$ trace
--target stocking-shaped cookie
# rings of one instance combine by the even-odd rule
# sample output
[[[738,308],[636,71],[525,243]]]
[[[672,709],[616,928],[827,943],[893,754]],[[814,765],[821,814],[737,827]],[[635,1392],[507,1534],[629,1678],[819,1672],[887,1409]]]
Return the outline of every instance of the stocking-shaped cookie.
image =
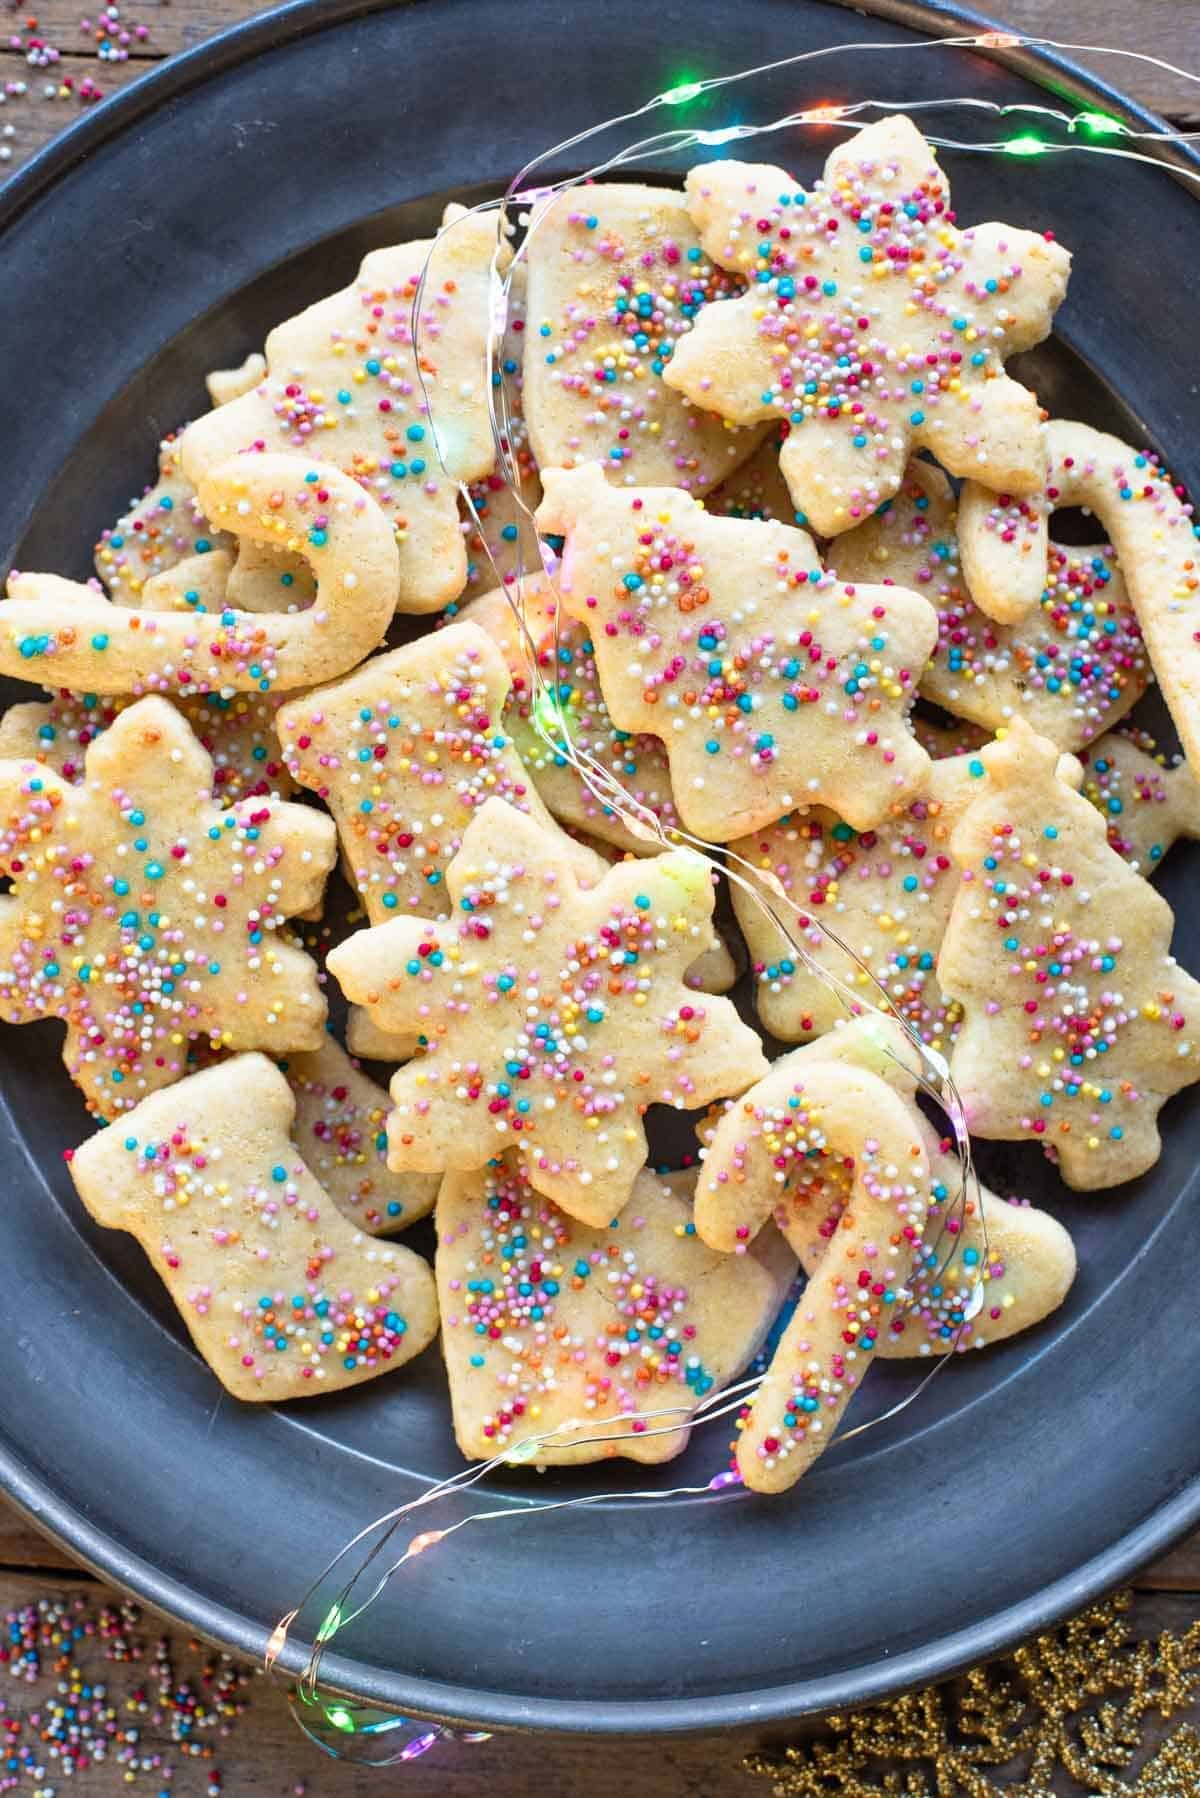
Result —
[[[92,588],[40,573],[9,577],[8,597],[0,602],[0,672],[98,693],[268,692],[309,685],[354,665],[376,646],[393,612],[398,565],[391,531],[381,511],[353,480],[331,467],[288,456],[233,457],[200,480],[199,499],[207,516],[238,534],[304,555],[320,584],[320,600],[299,613],[243,613],[229,608],[213,613],[182,604],[165,611],[130,609],[109,602]]]
[[[0,867],[12,877],[12,892],[0,899],[0,1016],[15,1024],[52,1016],[68,1025],[63,1058],[94,1111],[110,1118],[183,1075],[189,1040],[202,1038],[221,1048],[313,1049],[321,1044],[326,1007],[310,957],[281,939],[280,925],[317,903],[336,853],[332,822],[312,809],[270,799],[250,799],[223,810],[213,796],[213,763],[184,720],[165,700],[149,697],[125,710],[86,752],[82,783],[76,787],[39,762],[0,761]]]
[[[136,1235],[179,1310],[199,1353],[232,1396],[249,1401],[277,1401],[329,1393],[401,1366],[429,1343],[437,1329],[436,1292],[431,1268],[410,1250],[363,1235],[342,1214],[288,1137],[294,1104],[287,1082],[263,1055],[242,1055],[196,1074],[138,1104],[116,1127],[96,1134],[75,1151],[70,1166],[79,1195],[98,1222]]]
[[[200,487],[204,475],[238,451],[285,451],[307,460],[315,451],[363,483],[391,521],[399,554],[398,608],[419,613],[439,610],[462,590],[468,569],[459,520],[457,483],[478,480],[494,463],[486,356],[492,264],[509,253],[497,244],[497,213],[470,215],[453,206],[437,238],[374,251],[366,257],[354,282],[275,328],[264,345],[268,372],[253,391],[190,425],[183,438],[184,472]],[[420,299],[414,342],[414,304]]]
[[[613,490],[593,465],[570,472],[546,471],[538,526],[567,538],[557,582],[565,611],[588,627],[608,712],[620,730],[653,733],[666,745],[676,805],[688,831],[712,841],[726,841],[808,803],[827,803],[862,829],[877,823],[892,802],[917,788],[929,764],[907,726],[907,714],[937,630],[928,602],[897,587],[848,587],[821,570],[811,538],[803,531],[762,521],[710,517],[693,497],[673,489]]]
[[[742,291],[742,283],[719,269],[704,255],[682,193],[636,185],[603,184],[563,191],[534,214],[525,253],[528,273],[528,310],[535,334],[528,343],[524,376],[524,407],[533,449],[543,468],[570,468],[591,460],[616,484],[677,486],[697,494],[707,491],[753,450],[760,431],[738,431],[664,382],[671,357],[707,306]]]
[[[554,1438],[521,1457],[540,1465],[587,1462],[622,1456],[649,1463],[669,1459],[684,1448],[694,1408],[737,1375],[765,1337],[796,1264],[774,1231],[764,1231],[750,1256],[726,1257],[707,1248],[694,1233],[690,1197],[695,1176],[640,1173],[621,1217],[601,1226],[585,1226],[535,1190],[515,1159],[507,1154],[477,1172],[446,1175],[437,1202],[437,1277],[455,1432],[464,1456],[485,1459],[552,1431]]]
[[[1084,780],[1082,791],[1104,816],[1109,845],[1143,875],[1150,876],[1179,837],[1200,838],[1200,786],[1186,760],[1171,766],[1144,733],[1114,731],[1093,743],[1084,756]]]
[[[505,728],[503,717],[510,681],[501,653],[489,636],[472,622],[462,622],[366,662],[345,679],[294,700],[280,710],[277,723],[289,768],[295,779],[318,794],[334,814],[354,884],[373,924],[398,916],[443,917],[449,908],[444,877],[470,820],[489,797],[505,798],[551,829],[553,824]],[[564,839],[568,855],[586,879],[600,870],[593,853]]]
[[[807,194],[783,168],[723,160],[694,167],[687,180],[689,208],[712,259],[751,285],[745,297],[705,310],[668,365],[665,379],[692,400],[737,424],[783,419],[790,426],[780,463],[793,499],[816,532],[831,537],[866,517],[897,490],[912,447],[928,447],[949,470],[1024,494],[1039,488],[1045,471],[1036,398],[1003,373],[1006,358],[1043,340],[1065,292],[1070,258],[1060,246],[1037,234],[994,222],[960,230],[951,211],[949,188],[932,149],[909,119],[896,115],[871,124],[830,154],[823,178]]]
[[[975,603],[961,566],[958,509],[947,477],[930,463],[910,462],[901,490],[886,508],[829,546],[828,563],[844,580],[893,581],[928,598],[938,612],[939,641],[921,679],[921,696],[995,731],[1017,716],[1065,749],[1077,749],[1111,726],[1134,705],[1151,677],[1140,626],[1111,553],[1103,544],[1083,549],[1053,544],[1036,565],[1040,585],[1034,607],[1014,623],[998,623]],[[1006,587],[998,581],[989,589],[993,614]],[[964,525],[964,544],[972,541],[971,526]],[[1027,512],[1037,512],[1037,502],[1024,502]]]
[[[1109,847],[1100,813],[1055,777],[1055,747],[1017,723],[992,756],[988,782],[956,827],[950,847],[963,875],[936,966],[940,985],[965,1008],[950,1064],[973,1135],[1039,1141],[1053,1154],[1068,1185],[1085,1189],[1110,1188],[1148,1169],[1160,1154],[1157,1113],[1169,1095],[1200,1078],[1200,985],[1170,957],[1173,915],[1165,900]]]
[[[960,877],[949,848],[954,827],[988,778],[993,750],[992,746],[933,762],[919,798],[897,806],[876,829],[860,833],[822,807],[781,821],[729,845],[753,883],[732,882],[733,905],[754,960],[759,1014],[766,1029],[788,1042],[819,1036],[846,1017],[853,1002],[892,1007],[929,1046],[945,1051],[956,1030],[960,1011],[941,993],[934,968]],[[1073,757],[1061,757],[1059,773],[1078,787],[1081,772]],[[779,881],[789,904],[751,878],[756,873]],[[822,977],[822,970],[842,982],[840,992]],[[799,954],[791,937],[798,937],[809,961]],[[788,926],[789,936],[780,931],[778,917]]]
[[[388,1164],[398,1170],[471,1172],[511,1145],[534,1186],[582,1221],[599,1225],[619,1214],[647,1157],[644,1113],[654,1103],[687,1110],[749,1085],[766,1068],[759,1041],[727,1000],[695,994],[682,979],[708,935],[714,899],[709,869],[702,859],[684,850],[614,867],[589,891],[579,885],[560,833],[493,799],[474,818],[447,875],[452,914],[439,922],[404,917],[355,935],[331,951],[327,964],[351,1000],[365,1005],[385,1030],[421,1031],[425,1052],[394,1074]]]
[[[318,1050],[281,1057],[279,1065],[292,1091],[296,1108],[292,1135],[306,1162],[339,1209],[360,1228],[374,1235],[387,1235],[406,1228],[432,1210],[439,1183],[439,1175],[392,1173],[387,1166],[386,1118],[391,1104],[386,1090],[372,1081],[331,1036],[326,1035]]]

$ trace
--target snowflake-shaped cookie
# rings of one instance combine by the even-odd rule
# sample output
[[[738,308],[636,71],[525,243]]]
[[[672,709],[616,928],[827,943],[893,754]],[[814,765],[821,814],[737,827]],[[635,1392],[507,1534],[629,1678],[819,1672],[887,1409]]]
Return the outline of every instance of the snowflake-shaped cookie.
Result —
[[[687,177],[689,205],[704,247],[716,262],[751,284],[745,297],[705,310],[668,365],[665,379],[695,402],[738,424],[784,419],[790,428],[780,460],[792,497],[816,532],[831,537],[865,518],[898,489],[912,447],[927,447],[955,474],[975,476],[997,490],[1028,493],[1041,486],[1045,468],[1036,398],[1003,372],[1006,358],[1043,340],[1066,289],[1070,256],[1047,237],[994,222],[960,230],[951,211],[949,188],[932,149],[909,119],[897,115],[868,126],[830,154],[823,179],[806,193],[783,168],[727,161],[699,165]]]
[[[185,1073],[188,1042],[198,1038],[229,1049],[316,1049],[321,1043],[326,1008],[312,960],[279,937],[280,924],[319,902],[336,850],[332,822],[312,809],[270,799],[251,799],[223,810],[213,796],[213,763],[177,710],[160,698],[148,698],[124,711],[86,752],[83,781],[76,787],[39,762],[0,762],[3,802],[0,865],[12,879],[12,893],[0,899],[0,1016],[15,1024],[52,1016],[68,1025],[63,1059],[96,1113],[112,1117]]]
[[[446,876],[453,915],[442,923],[406,917],[357,934],[331,951],[327,964],[351,999],[366,1006],[387,1031],[421,1031],[426,1051],[393,1076],[388,1159],[393,1169],[473,1171],[509,1146],[516,1147],[532,1185],[582,1221],[600,1226],[620,1212],[647,1157],[644,1112],[655,1103],[686,1110],[746,1087],[766,1068],[757,1035],[741,1023],[729,1001],[694,993],[683,977],[710,937],[713,893],[706,861],[685,850],[615,866],[589,891],[579,885],[560,832],[494,799],[475,817]]]
[[[808,533],[776,523],[710,516],[694,498],[676,489],[613,489],[591,464],[573,472],[547,471],[539,527],[566,537],[557,583],[565,610],[588,627],[608,712],[619,729],[656,734],[666,747],[676,805],[686,829],[709,841],[726,841],[809,803],[826,803],[862,829],[877,823],[892,803],[919,786],[929,762],[908,728],[907,715],[937,631],[929,603],[898,587],[848,586],[822,570]]]

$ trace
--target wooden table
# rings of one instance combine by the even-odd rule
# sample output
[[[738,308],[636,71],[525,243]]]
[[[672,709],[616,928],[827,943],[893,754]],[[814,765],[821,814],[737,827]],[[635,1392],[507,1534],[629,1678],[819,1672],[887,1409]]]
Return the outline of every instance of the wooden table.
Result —
[[[730,1736],[661,1743],[602,1744],[547,1738],[499,1737],[480,1747],[443,1747],[401,1773],[373,1773],[328,1761],[296,1732],[281,1698],[260,1682],[253,1691],[252,1707],[224,1751],[218,1742],[213,1764],[222,1766],[225,1793],[286,1794],[305,1782],[312,1794],[363,1794],[399,1785],[418,1795],[452,1790],[456,1798],[516,1798],[535,1788],[552,1798],[569,1792],[583,1798],[662,1798],[662,1794],[730,1798],[743,1793],[765,1798],[770,1786],[742,1772],[739,1761],[756,1739]],[[20,50],[0,48],[0,74],[5,82],[25,81],[28,93],[10,97],[0,112],[6,174],[78,114],[80,86],[90,80],[108,94],[127,85],[152,63],[264,8],[253,0],[123,0],[120,25],[131,33],[141,23],[148,33],[130,44],[127,62],[98,61],[94,41],[79,29],[85,0],[6,0],[0,41],[19,31],[61,51],[56,63],[32,68]],[[1200,67],[1200,0],[1137,0],[1136,9],[1107,0],[991,0],[991,10],[1015,30],[1044,34],[1066,42],[1125,41],[1177,65]],[[25,1524],[0,1501],[0,1613],[54,1591],[99,1597],[99,1589],[57,1546]],[[1141,1577],[1143,1627],[1180,1628],[1200,1612],[1200,1540],[1199,1535]],[[1200,87],[1167,70],[1083,54],[1077,56],[1150,105],[1180,121],[1200,118]],[[83,1794],[115,1793],[126,1785],[123,1771],[111,1763],[71,1782]],[[182,1796],[206,1790],[199,1762],[182,1765],[173,1787]],[[47,98],[44,87],[71,82],[67,98]]]

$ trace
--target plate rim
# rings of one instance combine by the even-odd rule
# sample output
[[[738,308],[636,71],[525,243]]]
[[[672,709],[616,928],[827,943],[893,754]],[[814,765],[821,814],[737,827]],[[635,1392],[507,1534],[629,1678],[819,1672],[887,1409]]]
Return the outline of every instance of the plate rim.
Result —
[[[1170,1499],[1108,1549],[1024,1600],[924,1647],[836,1674],[714,1696],[653,1701],[532,1699],[407,1676],[403,1710],[417,1717],[502,1729],[609,1736],[702,1734],[823,1715],[886,1699],[949,1678],[1050,1627],[1109,1592],[1200,1525],[1200,1471]],[[408,8],[414,0],[287,0],[286,4],[228,27],[204,42],[167,58],[76,120],[34,155],[0,190],[0,235],[92,152],[170,100],[267,50],[371,14]],[[227,1606],[212,1601],[123,1547],[111,1534],[89,1523],[83,1509],[35,1475],[12,1438],[0,1434],[0,1489],[22,1515],[101,1579],[121,1586],[147,1605],[219,1647],[261,1663],[270,1632]],[[1041,87],[1053,71],[1058,95],[1079,103],[1098,102],[1128,123],[1161,128],[1162,118],[1057,50],[998,44],[976,51]],[[818,0],[937,37],[953,39],[965,27],[1011,35],[1008,25],[946,0]],[[396,1710],[395,1686],[381,1671],[344,1656],[326,1656],[322,1684],[332,1692]],[[1185,172],[1200,176],[1200,152],[1179,144],[1149,143],[1141,147],[1183,182]],[[305,1654],[289,1647],[278,1663],[286,1673],[299,1673]]]

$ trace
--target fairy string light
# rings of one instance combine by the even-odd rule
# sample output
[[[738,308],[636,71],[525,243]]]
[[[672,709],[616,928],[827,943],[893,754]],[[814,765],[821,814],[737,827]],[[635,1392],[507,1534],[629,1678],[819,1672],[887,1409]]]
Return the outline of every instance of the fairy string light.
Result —
[[[806,106],[765,122],[674,127],[636,138],[574,176],[543,183],[538,171],[577,158],[583,147],[602,135],[763,77],[839,55],[883,53],[893,58],[937,48],[989,52],[1031,47],[1121,57],[1200,83],[1200,76],[1146,52],[995,30],[948,37],[822,46],[721,76],[684,78],[632,109],[581,130],[524,164],[501,195],[470,210],[499,214],[488,333],[489,401],[497,470],[524,524],[533,531],[533,514],[522,494],[516,447],[519,424],[502,353],[515,276],[538,229],[540,203],[584,184],[635,166],[796,129],[858,130],[865,118],[887,110],[922,114],[956,110],[1029,125],[1014,136],[983,141],[924,134],[936,147],[1016,158],[1089,154],[1146,164],[1196,181],[1200,168],[1136,146],[1188,146],[1200,133],[1139,129],[1102,112],[960,95],[914,100],[874,98]],[[722,1470],[704,1484],[509,1502],[503,1507],[469,1511],[438,1527],[420,1529],[389,1562],[385,1550],[416,1514],[453,1500],[503,1467],[530,1463],[558,1437],[585,1427],[574,1419],[457,1473],[370,1524],[336,1554],[273,1633],[266,1655],[267,1669],[297,1676],[292,1711],[304,1732],[328,1753],[378,1766],[411,1760],[441,1740],[487,1739],[393,1717],[372,1718],[347,1699],[323,1699],[320,1678],[324,1655],[338,1636],[366,1613],[405,1566],[470,1527],[612,1502],[717,1500],[741,1487],[738,1474]],[[556,589],[557,557],[539,537],[540,566],[528,569],[519,531],[515,567],[506,577],[497,565],[475,502],[464,484],[456,483],[500,588],[506,592],[526,658],[532,726],[540,739],[638,839],[661,849],[685,844],[752,899],[788,943],[797,960],[835,992],[847,1016],[893,1016],[886,994],[858,956],[823,919],[814,919],[827,941],[849,959],[883,1003],[873,1002],[811,955],[796,927],[802,914],[774,875],[757,870],[730,849],[717,861],[708,845],[677,826],[668,833],[656,815],[575,739],[557,692],[545,679],[523,605],[525,582],[535,572]],[[947,1233],[951,1244],[938,1276],[952,1265],[960,1233],[949,1228],[973,1191],[986,1249],[986,1220],[963,1107],[944,1058],[901,1020],[916,1062],[904,1068],[949,1120],[960,1171],[958,1190],[941,1215],[934,1257]],[[675,1416],[649,1435],[720,1421],[752,1402],[761,1375],[753,1374],[690,1407],[677,1404],[639,1417]],[[324,1612],[307,1651],[288,1652],[303,1614],[333,1574],[359,1550],[363,1553]],[[428,259],[411,303],[413,342],[433,448],[446,472],[434,403],[419,350]],[[947,1354],[883,1414],[838,1433],[844,1442],[904,1412],[950,1359]],[[412,1733],[382,1759],[347,1751],[347,1744],[402,1730]],[[955,1345],[984,1301],[982,1283],[976,1280]],[[519,227],[525,235],[508,261],[508,245]],[[558,651],[561,605],[555,604],[554,649]],[[598,1444],[621,1439],[616,1433],[586,1438]],[[629,1422],[634,1414],[625,1412],[602,1427]],[[881,1046],[892,1059],[900,1060],[889,1039]],[[1059,130],[1061,141],[1037,132]]]

